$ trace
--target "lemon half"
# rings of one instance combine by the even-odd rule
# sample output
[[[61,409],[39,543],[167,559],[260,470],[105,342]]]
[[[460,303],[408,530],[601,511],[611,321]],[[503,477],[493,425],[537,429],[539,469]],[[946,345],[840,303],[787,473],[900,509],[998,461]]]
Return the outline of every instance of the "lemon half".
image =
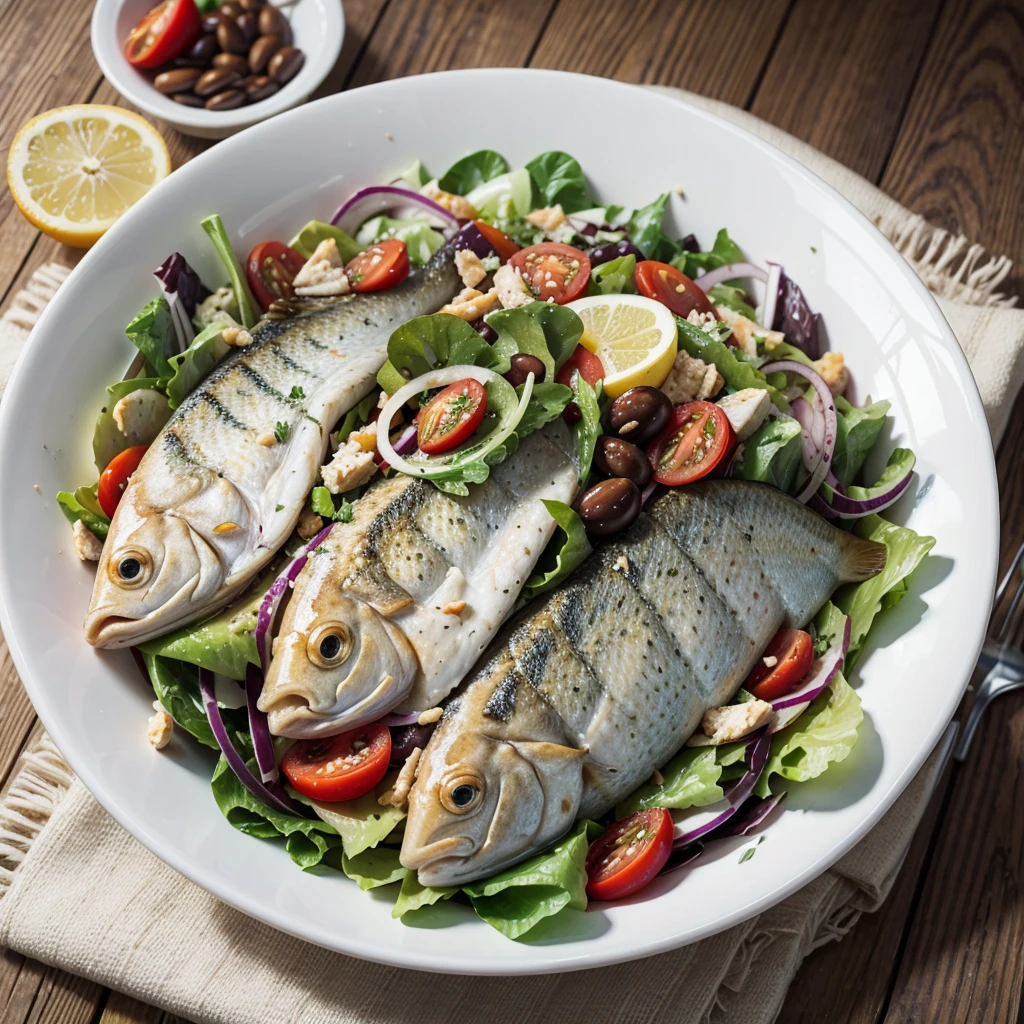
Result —
[[[147,120],[130,111],[107,105],[82,104],[51,109],[31,119],[17,134],[8,152],[7,179],[14,201],[26,218],[43,232],[65,244],[83,248],[90,246],[113,224],[115,220],[171,171],[170,155],[161,136]]]
[[[605,370],[604,389],[613,399],[632,387],[642,385],[659,386],[666,378],[674,362],[677,350],[677,330],[672,313],[661,303],[643,296],[631,294],[612,294],[582,298],[566,304],[583,320],[584,332],[579,343],[598,356]]]

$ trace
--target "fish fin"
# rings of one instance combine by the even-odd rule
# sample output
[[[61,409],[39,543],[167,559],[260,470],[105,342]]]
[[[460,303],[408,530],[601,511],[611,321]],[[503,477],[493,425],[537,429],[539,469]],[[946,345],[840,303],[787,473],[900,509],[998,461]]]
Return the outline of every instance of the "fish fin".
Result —
[[[581,760],[589,754],[589,747],[578,748],[548,741],[527,741],[513,740],[508,742],[518,752],[538,765],[545,765],[560,761],[571,762]]]
[[[841,577],[845,582],[860,582],[875,576],[884,569],[887,559],[887,547],[883,544],[863,539],[847,533],[844,537],[843,550],[844,556]]]
[[[357,572],[344,583],[343,590],[349,595],[363,600],[382,616],[391,617],[415,602],[413,596],[389,576],[384,566],[378,562],[373,562]]]

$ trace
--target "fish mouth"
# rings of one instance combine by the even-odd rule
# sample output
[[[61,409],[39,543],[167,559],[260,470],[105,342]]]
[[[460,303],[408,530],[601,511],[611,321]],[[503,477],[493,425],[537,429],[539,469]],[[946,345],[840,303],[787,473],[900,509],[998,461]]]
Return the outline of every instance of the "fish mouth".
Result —
[[[89,644],[97,648],[116,649],[136,645],[163,635],[194,616],[202,614],[203,608],[188,609],[186,613],[174,618],[174,613],[188,603],[199,581],[198,575],[191,578],[172,599],[145,615],[137,618],[128,617],[114,613],[114,606],[108,603],[89,612],[83,626],[85,638]]]
[[[402,850],[400,856],[402,866],[418,872],[420,883],[427,885],[445,885],[450,884],[448,880],[459,874],[459,868],[465,868],[475,850],[475,845],[469,837],[455,836],[431,843],[417,850]]]

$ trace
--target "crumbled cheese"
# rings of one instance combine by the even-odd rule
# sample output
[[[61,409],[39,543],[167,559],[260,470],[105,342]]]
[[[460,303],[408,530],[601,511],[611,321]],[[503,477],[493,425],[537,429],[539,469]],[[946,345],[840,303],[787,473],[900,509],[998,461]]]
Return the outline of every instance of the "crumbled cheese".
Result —
[[[455,262],[456,268],[466,288],[474,288],[483,281],[488,274],[479,256],[470,249],[462,249],[455,252]]]
[[[492,274],[497,271],[501,263],[500,258],[496,255],[492,254],[480,260],[485,271]]]
[[[171,739],[174,723],[172,718],[162,707],[158,701],[153,704],[155,713],[147,722],[147,738],[150,744],[157,750],[164,748]]]
[[[760,428],[768,416],[771,408],[771,401],[767,390],[755,388],[746,388],[721,398],[717,404],[725,413],[739,441],[744,441]]]
[[[193,320],[194,325],[201,330],[220,320],[236,325],[240,314],[237,299],[232,288],[228,286],[223,286],[215,291],[201,302],[197,307]]]
[[[766,348],[770,348],[786,340],[783,333],[762,327],[745,316],[725,306],[717,306],[717,310],[722,319],[732,330],[732,334],[738,345],[747,355],[757,356],[757,339],[764,339]]]
[[[103,543],[88,528],[82,520],[78,519],[74,523],[72,528],[75,551],[81,561],[98,561],[102,552]]]
[[[335,296],[347,294],[350,290],[350,284],[335,239],[329,238],[319,243],[313,254],[295,276],[293,283],[296,294],[306,296]]]
[[[447,615],[452,615],[459,616],[465,609],[468,603],[464,600],[453,601],[448,602],[443,609],[443,613]]]
[[[519,307],[534,301],[534,297],[523,278],[508,263],[498,269],[494,275],[494,285],[501,306],[506,309]]]
[[[226,344],[233,347],[245,347],[251,344],[253,339],[250,333],[242,327],[230,326],[223,330],[222,337]]]
[[[393,806],[404,810],[408,805],[408,796],[416,777],[420,758],[422,754],[422,748],[417,747],[409,754],[398,775],[393,786],[378,799],[378,803],[383,806]]]
[[[838,396],[843,394],[849,382],[849,372],[844,362],[843,353],[830,351],[823,354],[821,358],[815,361],[814,365],[819,374],[828,386],[833,396]]]
[[[775,667],[778,663],[778,657],[771,655],[762,658],[762,662],[767,668],[771,668]]]
[[[317,514],[307,504],[300,514],[297,527],[297,532],[300,538],[304,540],[308,540],[314,537],[323,527],[323,519]]]
[[[440,312],[457,316],[467,321],[474,321],[498,307],[499,301],[496,289],[492,288],[487,293],[483,293],[473,288],[464,288],[450,303],[442,307]]]
[[[566,222],[567,218],[561,204],[557,204],[553,207],[543,208],[534,211],[526,216],[527,220],[545,232],[550,234]]]
[[[681,350],[677,355],[674,364],[661,388],[675,405],[696,400],[706,400],[718,392],[724,385],[724,379],[713,364],[707,364],[701,359],[689,356],[686,352]]]
[[[325,485],[332,494],[341,494],[365,483],[373,476],[377,469],[373,452],[364,450],[360,443],[350,438],[335,452],[332,461],[322,467],[321,474]]]
[[[434,707],[423,712],[418,716],[417,723],[422,726],[424,726],[435,723],[442,717],[443,711],[442,707]]]
[[[440,190],[436,185],[423,188],[423,194],[451,212],[457,219],[476,219],[479,215],[478,211],[463,197]]]
[[[774,719],[775,712],[771,704],[761,700],[755,699],[744,703],[709,709],[702,719],[702,730],[714,745],[729,743],[743,738],[758,730]]]
[[[131,447],[152,444],[170,417],[171,411],[167,398],[156,391],[144,388],[133,391],[119,399],[112,409],[112,417],[117,428],[126,439]]]
[[[625,555],[619,555],[614,564],[614,569],[625,573],[629,571],[630,567],[628,559]]]

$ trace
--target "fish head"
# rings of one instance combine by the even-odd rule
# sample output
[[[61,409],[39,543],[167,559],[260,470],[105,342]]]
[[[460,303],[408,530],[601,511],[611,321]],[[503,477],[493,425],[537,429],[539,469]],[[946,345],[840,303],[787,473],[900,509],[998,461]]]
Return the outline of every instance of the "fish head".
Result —
[[[408,813],[400,858],[402,865],[418,872],[419,883],[430,886],[455,886],[490,875],[542,849],[569,829],[575,819],[583,788],[582,760],[588,751],[549,741],[503,739],[469,731],[448,737],[443,720],[420,759],[416,780],[410,792]]]
[[[280,633],[273,642],[273,654],[258,707],[268,714],[270,731],[276,735],[303,738],[333,735],[375,720],[395,707],[410,691],[419,667],[418,657],[400,628],[365,600],[335,592],[322,614],[309,607],[287,608]]]

